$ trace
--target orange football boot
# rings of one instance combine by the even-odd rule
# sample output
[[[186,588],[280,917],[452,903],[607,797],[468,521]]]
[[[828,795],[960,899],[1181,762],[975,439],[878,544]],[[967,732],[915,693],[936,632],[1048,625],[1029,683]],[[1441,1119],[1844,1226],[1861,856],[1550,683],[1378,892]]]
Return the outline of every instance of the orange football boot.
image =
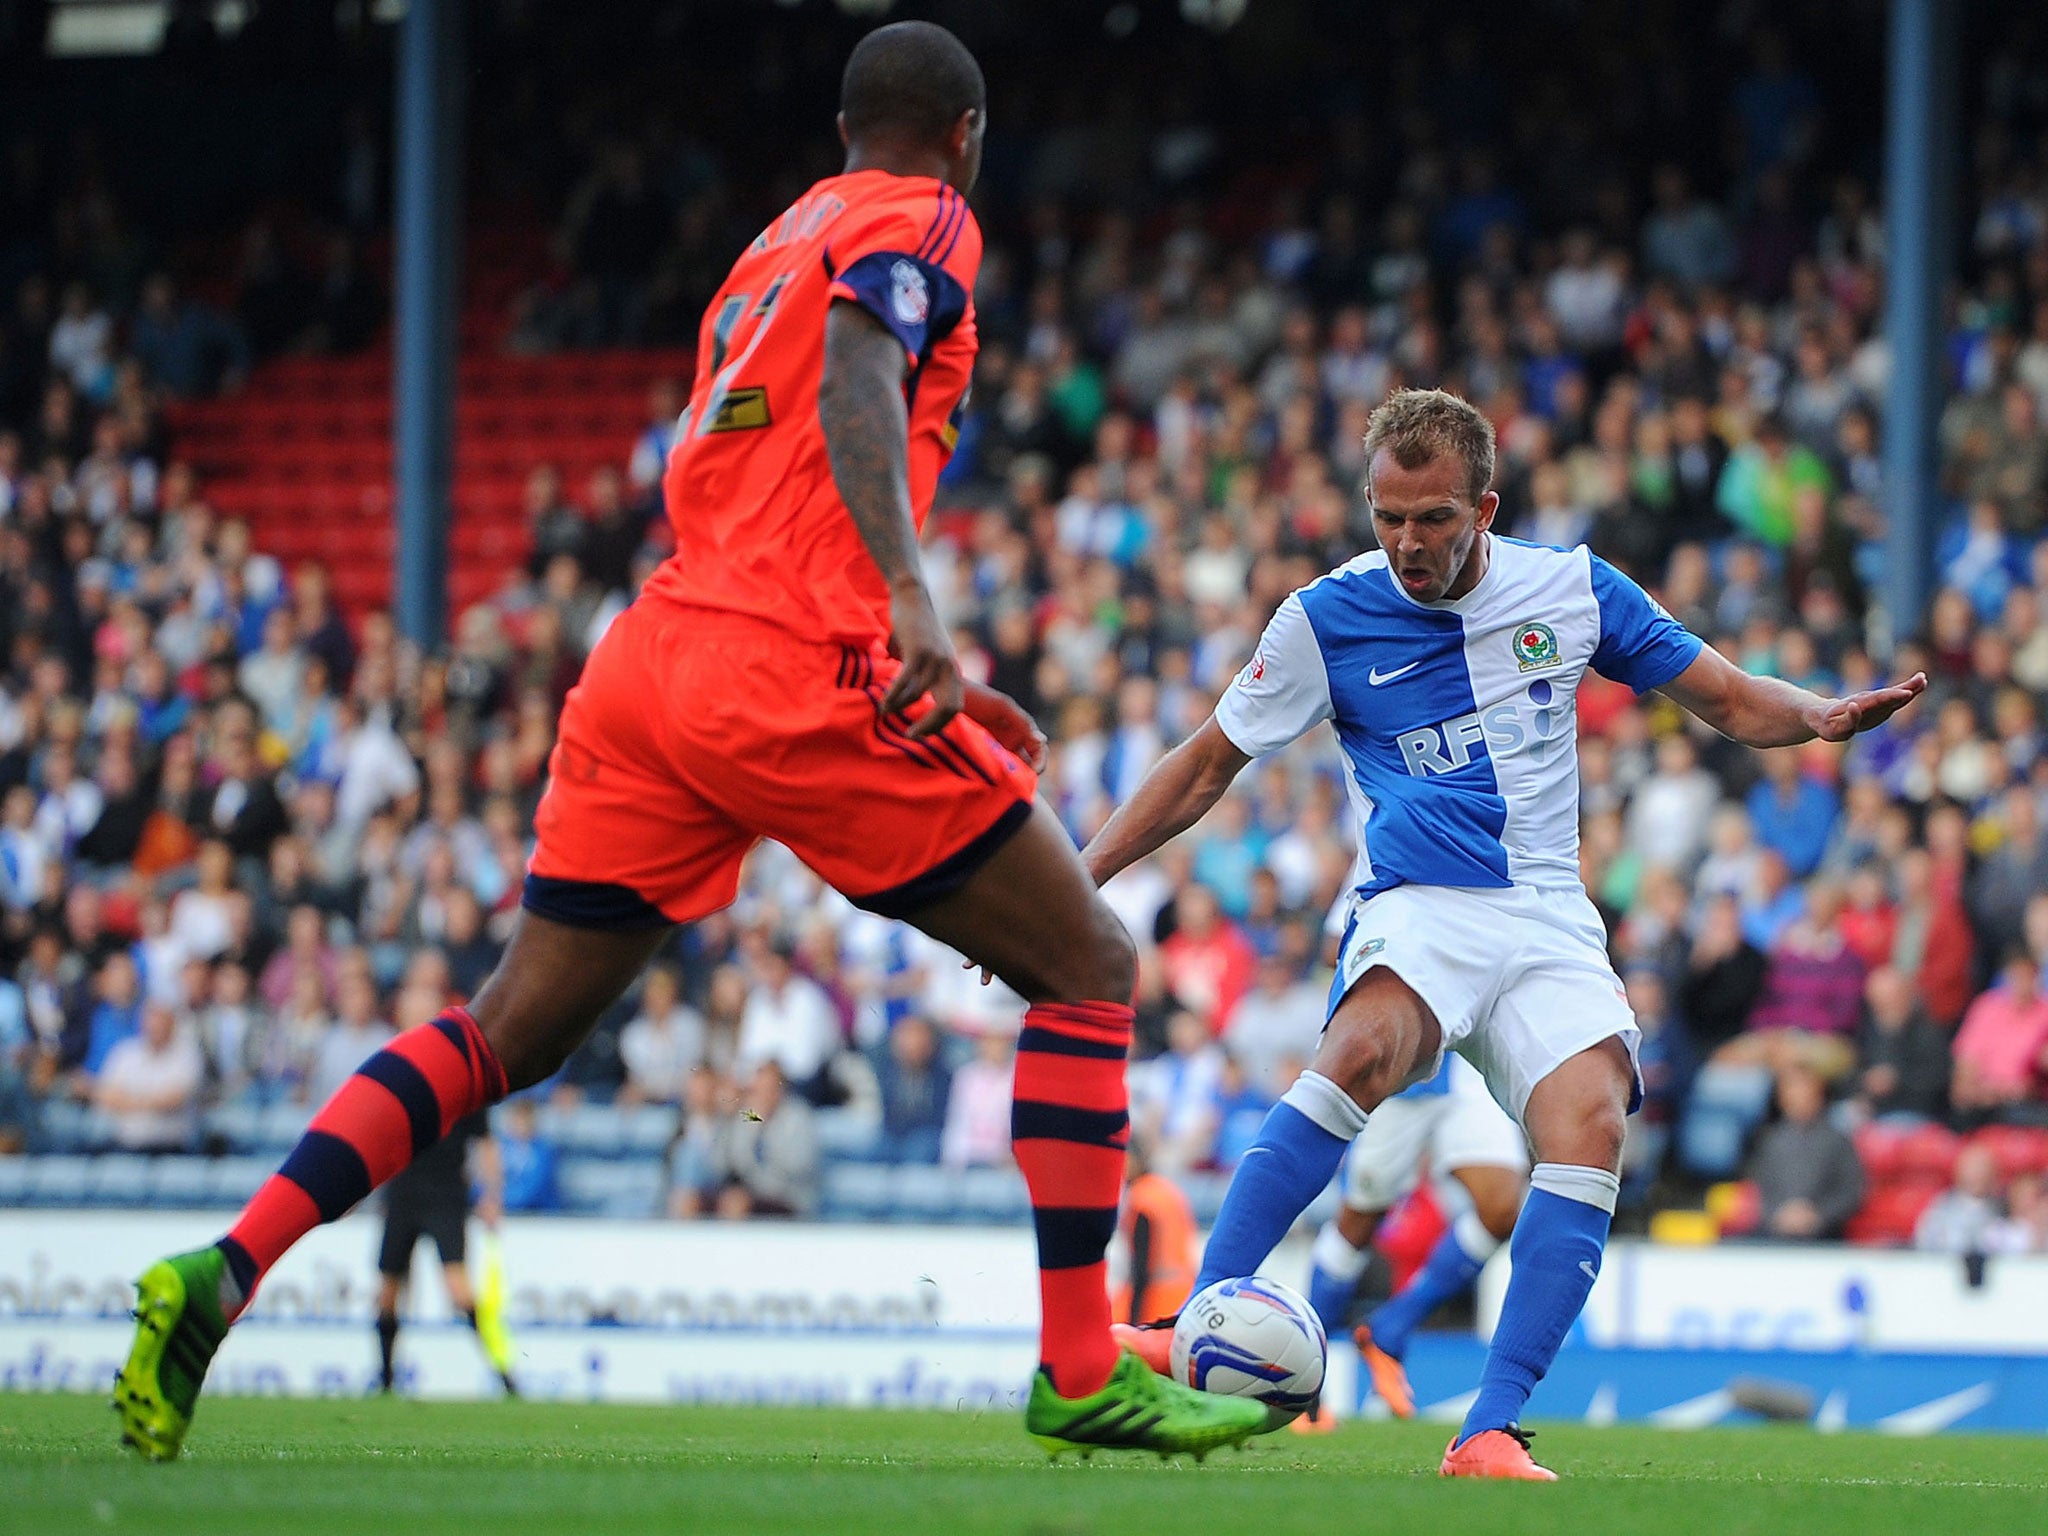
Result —
[[[1529,1449],[1531,1434],[1514,1425],[1504,1429],[1481,1431],[1460,1445],[1454,1440],[1447,1449],[1439,1469],[1442,1477],[1466,1477],[1543,1482],[1557,1481],[1557,1474],[1535,1463]]]
[[[1112,1335],[1118,1346],[1137,1355],[1159,1375],[1170,1376],[1170,1356],[1176,1319],[1168,1319],[1141,1325],[1117,1323],[1112,1325]]]
[[[1290,1432],[1303,1435],[1326,1435],[1334,1432],[1338,1425],[1337,1415],[1332,1407],[1319,1401],[1314,1407],[1290,1420],[1287,1426]]]
[[[1361,1323],[1355,1331],[1354,1338],[1362,1359],[1367,1368],[1375,1391],[1395,1418],[1405,1420],[1414,1418],[1416,1410],[1412,1391],[1403,1364],[1375,1344],[1369,1325]]]

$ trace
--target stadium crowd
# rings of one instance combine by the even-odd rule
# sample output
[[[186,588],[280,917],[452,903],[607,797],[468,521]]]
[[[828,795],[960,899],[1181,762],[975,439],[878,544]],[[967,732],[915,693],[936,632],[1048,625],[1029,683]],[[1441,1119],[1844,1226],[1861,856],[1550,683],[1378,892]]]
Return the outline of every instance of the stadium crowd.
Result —
[[[2040,748],[2048,688],[2048,161],[1994,96],[1978,150],[1972,260],[1951,328],[1939,596],[1926,616],[1881,612],[1882,226],[1868,184],[1811,156],[1823,104],[1813,81],[1767,37],[1734,90],[1735,162],[1711,194],[1675,159],[1566,198],[1503,174],[1498,144],[1425,127],[1395,194],[1367,203],[1336,183],[1209,199],[1172,168],[1207,142],[1192,126],[1148,145],[1157,195],[1142,215],[1102,206],[1067,162],[1087,148],[1044,133],[988,228],[976,383],[929,537],[928,570],[966,670],[1023,701],[1053,741],[1042,791],[1081,841],[1215,702],[1283,594],[1369,546],[1358,449],[1370,409],[1396,386],[1442,384],[1480,403],[1498,429],[1503,532],[1552,544],[1590,543],[1746,668],[1833,692],[1924,668],[1927,699],[1854,745],[1750,753],[1622,687],[1591,679],[1579,697],[1584,866],[1643,1032],[1648,1099],[1629,1146],[1628,1200],[1639,1209],[1739,1175],[1755,1180],[1760,1232],[1788,1239],[1840,1236],[1865,1197],[1864,1128],[2048,1126],[2048,778]],[[657,482],[677,399],[665,389],[618,445],[626,511],[536,497],[533,564],[461,621],[446,655],[414,654],[382,613],[338,613],[317,566],[285,570],[214,513],[157,413],[161,397],[235,386],[249,362],[322,324],[312,288],[266,310],[254,251],[231,314],[151,281],[127,295],[49,242],[0,325],[0,1140],[40,1147],[52,1103],[91,1104],[93,1134],[130,1151],[202,1148],[214,1104],[315,1104],[382,1040],[479,985],[511,924],[556,713],[586,651],[663,544]],[[825,1159],[1001,1167],[1017,1001],[911,931],[856,911],[776,846],[762,847],[730,912],[689,927],[537,1101],[676,1107],[664,1189],[674,1216],[810,1213]],[[1227,1169],[1316,1041],[1327,987],[1327,923],[1354,855],[1338,755],[1321,732],[1251,770],[1207,822],[1108,888],[1141,950],[1133,1118],[1159,1170]],[[596,146],[561,224],[567,275],[523,296],[507,327],[522,348],[686,335],[747,214],[713,162],[684,190],[648,178],[659,136]],[[2048,1247],[2040,1182],[1968,1152],[1925,1240]],[[543,1121],[522,1111],[507,1131],[533,1209],[557,1200]],[[1484,69],[1453,30],[1444,67]],[[54,229],[92,190],[74,188],[47,210]]]

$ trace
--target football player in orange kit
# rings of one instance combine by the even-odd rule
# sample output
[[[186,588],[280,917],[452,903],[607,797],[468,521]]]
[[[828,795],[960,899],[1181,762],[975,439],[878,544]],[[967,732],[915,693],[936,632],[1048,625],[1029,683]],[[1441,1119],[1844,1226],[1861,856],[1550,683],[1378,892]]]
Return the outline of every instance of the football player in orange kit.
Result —
[[[1051,1451],[1113,1447],[1204,1453],[1264,1428],[1261,1404],[1197,1393],[1161,1378],[1112,1343],[1104,1255],[1116,1222],[1128,1129],[1123,1075],[1132,1019],[1133,950],[1055,816],[1034,798],[1044,738],[1010,699],[964,680],[918,568],[917,535],[950,448],[977,349],[972,296],[982,237],[964,198],[979,168],[986,112],[982,72],[958,39],[935,25],[902,22],[868,34],[848,60],[839,119],[846,170],[812,187],[743,252],[702,322],[695,382],[664,480],[678,548],[594,650],[564,709],[518,923],[504,959],[473,1001],[395,1039],[343,1086],[223,1239],[155,1264],[139,1279],[138,1336],[115,1393],[125,1439],[154,1460],[178,1454],[211,1355],[270,1267],[305,1231],[348,1210],[464,1117],[554,1073],[677,925],[706,917],[734,899],[742,857],[763,836],[780,840],[861,907],[908,921],[1002,977],[1029,1001],[1017,1057],[1012,1139],[1033,1202],[1042,1279],[1041,1359],[1025,1428]]]

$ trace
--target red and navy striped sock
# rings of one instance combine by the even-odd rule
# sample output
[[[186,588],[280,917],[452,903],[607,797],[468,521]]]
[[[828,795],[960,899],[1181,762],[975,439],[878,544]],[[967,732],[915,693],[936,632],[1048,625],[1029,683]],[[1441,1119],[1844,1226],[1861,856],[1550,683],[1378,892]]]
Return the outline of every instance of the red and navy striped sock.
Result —
[[[460,1120],[503,1099],[508,1088],[503,1067],[472,1017],[462,1008],[450,1008],[429,1023],[404,1032],[365,1062],[321,1109],[279,1171],[265,1182],[220,1244],[239,1295],[228,1307],[229,1318],[244,1307],[267,1270],[311,1228],[337,1219],[402,1170]]]
[[[1016,1060],[1012,1118],[1014,1152],[1033,1204],[1041,1280],[1041,1360],[1059,1394],[1073,1399],[1099,1390],[1116,1364],[1118,1349],[1111,1338],[1106,1253],[1117,1222],[1129,1128],[1125,1071],[1134,1011],[1120,1003],[1036,1004],[1027,1011]]]

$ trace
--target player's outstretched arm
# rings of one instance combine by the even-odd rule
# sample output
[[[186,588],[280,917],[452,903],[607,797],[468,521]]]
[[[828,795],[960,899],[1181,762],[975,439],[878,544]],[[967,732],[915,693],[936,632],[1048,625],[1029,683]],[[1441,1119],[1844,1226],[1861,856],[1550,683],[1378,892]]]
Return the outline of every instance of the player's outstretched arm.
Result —
[[[1917,673],[1899,683],[1841,698],[1825,698],[1782,680],[1749,675],[1708,645],[1682,673],[1658,690],[1726,736],[1757,748],[1800,744],[1817,738],[1837,743],[1883,723],[1918,696],[1926,687],[1926,675]]]
[[[901,341],[862,307],[850,302],[834,302],[828,312],[818,409],[835,485],[891,594],[892,649],[903,665],[881,702],[884,712],[897,713],[929,693],[933,706],[908,727],[913,740],[936,733],[962,709],[963,683],[950,641],[923,581],[908,479],[908,410],[902,389],[909,362]]]
[[[1230,740],[1212,715],[1194,734],[1162,758],[1147,775],[1132,798],[1116,811],[1083,851],[1084,863],[1098,887],[1134,861],[1152,852],[1201,819],[1251,759]]]

